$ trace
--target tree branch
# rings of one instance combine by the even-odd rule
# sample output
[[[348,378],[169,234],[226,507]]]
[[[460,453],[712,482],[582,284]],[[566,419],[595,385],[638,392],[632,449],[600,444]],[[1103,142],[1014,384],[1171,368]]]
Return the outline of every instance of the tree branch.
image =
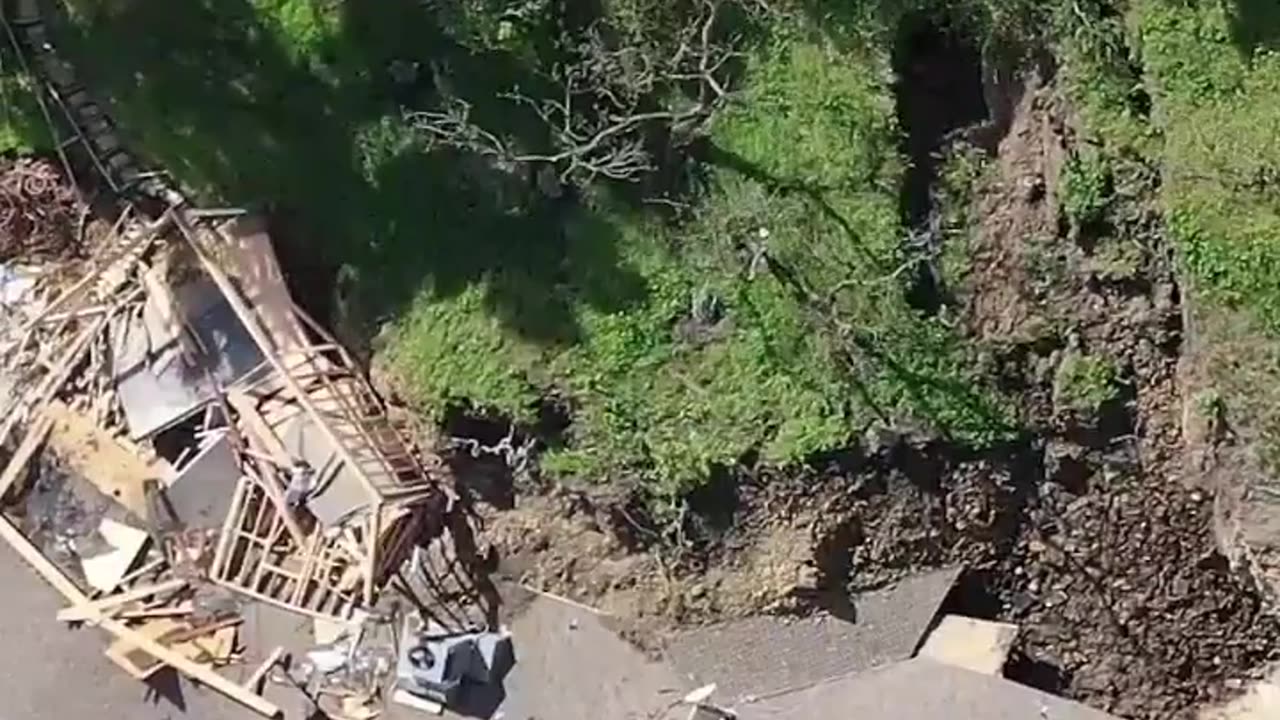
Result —
[[[631,182],[657,170],[649,148],[660,139],[680,146],[704,134],[711,117],[727,103],[730,96],[726,69],[732,59],[740,56],[735,47],[737,37],[722,41],[717,32],[723,4],[742,0],[698,0],[695,13],[678,30],[672,53],[644,43],[622,48],[610,47],[608,28],[596,24],[568,43],[571,59],[552,68],[552,79],[560,87],[553,97],[531,97],[516,89],[499,96],[529,110],[547,130],[549,147],[537,152],[515,147],[516,143],[479,126],[471,116],[471,105],[456,98],[441,111],[408,112],[407,119],[429,145],[444,144],[514,163],[554,166],[562,182],[588,182],[599,177]]]

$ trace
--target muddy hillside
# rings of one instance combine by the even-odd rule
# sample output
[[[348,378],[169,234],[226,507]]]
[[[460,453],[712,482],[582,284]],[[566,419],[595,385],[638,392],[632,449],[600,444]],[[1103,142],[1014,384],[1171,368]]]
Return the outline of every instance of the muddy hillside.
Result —
[[[1280,626],[1249,578],[1229,565],[1214,535],[1212,492],[1188,472],[1181,435],[1182,389],[1179,380],[1183,311],[1172,255],[1155,201],[1161,177],[1153,167],[1143,170],[1140,191],[1125,197],[1109,228],[1075,224],[1063,207],[1062,171],[1078,148],[1077,116],[1046,66],[1021,69],[1014,80],[984,86],[978,52],[933,28],[905,38],[898,112],[909,130],[906,149],[915,160],[901,202],[915,242],[939,242],[938,165],[949,152],[983,150],[992,161],[968,213],[971,271],[962,277],[943,277],[937,264],[923,263],[911,291],[915,306],[950,317],[984,348],[987,368],[1017,399],[1028,421],[1019,439],[982,452],[909,430],[869,437],[863,445],[787,469],[747,464],[728,470],[692,497],[677,547],[658,539],[635,502],[594,492],[518,487],[514,509],[485,508],[487,536],[502,556],[501,572],[514,579],[594,604],[627,620],[637,643],[658,649],[670,628],[759,613],[853,615],[849,598],[928,568],[962,565],[966,570],[946,603],[951,612],[1020,624],[1022,631],[1006,673],[1010,678],[1132,718],[1194,717],[1195,709],[1222,698],[1277,657]],[[494,482],[495,474],[466,464],[459,477]]]

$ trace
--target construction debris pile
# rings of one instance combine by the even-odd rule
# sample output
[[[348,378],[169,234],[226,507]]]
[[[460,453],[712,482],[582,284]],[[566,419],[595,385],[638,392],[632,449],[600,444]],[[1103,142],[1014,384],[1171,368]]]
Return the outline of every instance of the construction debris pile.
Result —
[[[334,717],[371,718],[398,679],[400,699],[417,707],[453,702],[460,683],[496,681],[509,663],[510,639],[498,629],[493,606],[484,606],[467,571],[477,564],[455,548],[475,549],[464,513],[406,427],[392,416],[346,351],[289,296],[266,232],[240,213],[192,211],[174,207],[152,220],[125,210],[88,260],[0,265],[0,459],[0,497],[25,510],[25,534],[9,516],[0,517],[0,535],[67,600],[58,619],[103,628],[112,638],[105,655],[132,676],[145,680],[166,665],[268,717],[282,713],[261,691],[270,677],[302,690],[313,704]],[[315,621],[314,648],[245,648],[236,633],[248,608],[265,604]],[[59,475],[78,485],[73,492],[50,484]]]

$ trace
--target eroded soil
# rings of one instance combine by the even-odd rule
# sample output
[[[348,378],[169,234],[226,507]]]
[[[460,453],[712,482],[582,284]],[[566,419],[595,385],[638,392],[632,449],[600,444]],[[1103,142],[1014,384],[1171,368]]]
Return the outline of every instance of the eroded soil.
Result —
[[[1152,171],[1147,194],[1123,198],[1113,227],[1080,230],[1068,227],[1059,204],[1059,176],[1075,141],[1069,107],[1033,74],[1013,97],[1012,124],[994,156],[970,241],[973,272],[959,284],[954,312],[983,347],[1002,385],[1020,399],[1027,435],[1011,445],[977,454],[933,438],[894,435],[875,439],[860,450],[815,460],[808,468],[743,468],[723,479],[710,502],[695,503],[683,554],[664,552],[625,500],[564,490],[522,495],[511,510],[486,509],[486,536],[503,556],[502,573],[531,585],[596,605],[629,623],[638,642],[655,647],[672,627],[761,612],[845,614],[849,591],[877,587],[924,568],[963,564],[968,570],[948,603],[953,611],[1019,623],[1023,631],[1006,675],[1131,718],[1190,718],[1198,707],[1220,700],[1276,657],[1280,628],[1246,578],[1231,568],[1214,541],[1211,494],[1183,474],[1178,368],[1182,319],[1179,294],[1151,201],[1159,178]],[[1116,371],[1112,397],[1088,412],[1063,401],[1058,369],[1069,355],[1104,358]]]

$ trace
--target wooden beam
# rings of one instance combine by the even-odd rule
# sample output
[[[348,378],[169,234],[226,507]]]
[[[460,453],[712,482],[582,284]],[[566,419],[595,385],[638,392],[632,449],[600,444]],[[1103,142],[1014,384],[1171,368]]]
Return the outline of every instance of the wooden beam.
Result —
[[[25,324],[22,330],[24,338],[38,325],[44,322],[46,318],[62,308],[85,291],[109,267],[118,259],[132,249],[133,242],[121,243],[110,243],[99,257],[90,261],[92,268],[79,280],[64,291]],[[112,237],[117,236],[131,213],[132,207],[127,205],[110,233]],[[136,239],[135,242],[148,237],[144,235]],[[20,350],[25,342],[19,345]]]
[[[194,662],[177,652],[131,629],[119,621],[104,618],[100,624],[104,628],[117,637],[135,646],[186,675],[199,684],[205,685],[267,718],[282,718],[283,714],[278,707],[259,695],[252,693],[213,670],[210,666]]]
[[[29,427],[26,434],[0,475],[0,499],[4,496],[10,487],[23,473],[53,427],[53,420],[41,414]]]
[[[224,629],[238,627],[243,623],[243,617],[235,616],[179,631],[171,635],[164,636],[163,640],[174,645],[182,643],[214,633]]]
[[[265,451],[279,464],[287,467],[293,464],[292,458],[283,443],[267,421],[258,410],[254,399],[243,391],[231,390],[226,395],[229,404],[240,414],[240,421],[247,426],[247,435],[257,440]]]
[[[98,305],[91,307],[74,311],[61,313],[45,317],[38,323],[45,324],[60,323],[72,319],[83,319],[96,316],[106,312],[110,309],[108,305]]]
[[[259,591],[253,590],[222,578],[212,578],[216,584],[240,594],[293,613],[315,618],[330,620],[344,621],[350,618],[351,613],[355,608],[353,603],[348,603],[345,607],[346,613],[327,613],[296,605],[283,601]]]
[[[366,540],[368,551],[365,555],[362,571],[364,576],[363,593],[364,603],[369,607],[373,606],[374,585],[381,529],[381,515],[383,509],[381,503],[375,503],[369,513],[368,536]]]
[[[120,581],[120,586],[126,586],[141,577],[157,570],[161,568],[167,561],[163,556],[149,561],[138,568],[125,575]]]
[[[194,231],[179,213],[175,213],[175,221],[211,278],[261,351],[264,357],[295,397],[296,402],[301,405],[347,463],[354,470],[373,501],[379,497],[378,490],[360,468],[359,464],[322,415],[304,390],[284,365],[271,339],[267,336],[254,312],[247,304],[230,278],[204,250],[196,239]]]
[[[242,476],[236,484],[221,531],[209,572],[210,576],[215,577],[220,575],[227,569],[222,566],[228,561],[231,547],[235,542],[239,532],[239,525],[243,519],[245,497],[254,483],[249,478]]]
[[[262,450],[279,465],[289,467],[293,462],[283,444],[257,409],[251,397],[239,391],[231,391],[226,396],[231,406],[239,413],[241,422],[247,425],[249,445],[256,450]],[[307,537],[288,504],[278,475],[270,463],[259,464],[262,477],[256,479],[272,502],[294,541],[300,548],[304,545]]]
[[[259,666],[254,671],[244,685],[249,691],[257,694],[261,694],[263,690],[262,685],[269,671],[283,659],[284,653],[284,647],[277,646]]]
[[[95,616],[109,616],[114,608],[126,603],[145,598],[151,595],[173,592],[187,586],[187,580],[179,578],[130,590],[112,595],[80,605],[73,605],[57,612],[57,619],[66,622],[92,621]]]
[[[209,666],[197,663],[120,622],[99,613],[93,618],[94,622],[116,637],[142,650],[186,675],[197,683],[207,686],[267,718],[284,717],[277,706],[217,673]],[[87,605],[89,600],[62,571],[55,566],[16,528],[8,518],[0,514],[0,536],[35,570],[73,605]]]
[[[95,321],[92,325],[80,333],[63,355],[59,362],[44,379],[40,386],[32,406],[34,412],[39,412],[65,383],[72,370],[89,350],[92,341],[105,327],[112,314],[110,312]],[[22,414],[14,408],[0,427],[0,445],[6,441],[10,432]]]
[[[259,467],[265,477],[255,478],[266,494],[280,516],[285,528],[299,548],[304,545],[308,537],[303,531],[287,502],[284,492],[281,488],[280,480],[274,467],[269,464],[264,464]]]
[[[118,619],[125,620],[146,619],[164,617],[179,617],[192,614],[194,610],[193,604],[189,601],[173,607],[160,607],[120,612],[115,615]]]
[[[431,700],[414,695],[403,689],[396,689],[392,694],[391,698],[392,702],[423,712],[438,715],[442,714],[444,710],[444,706]]]

